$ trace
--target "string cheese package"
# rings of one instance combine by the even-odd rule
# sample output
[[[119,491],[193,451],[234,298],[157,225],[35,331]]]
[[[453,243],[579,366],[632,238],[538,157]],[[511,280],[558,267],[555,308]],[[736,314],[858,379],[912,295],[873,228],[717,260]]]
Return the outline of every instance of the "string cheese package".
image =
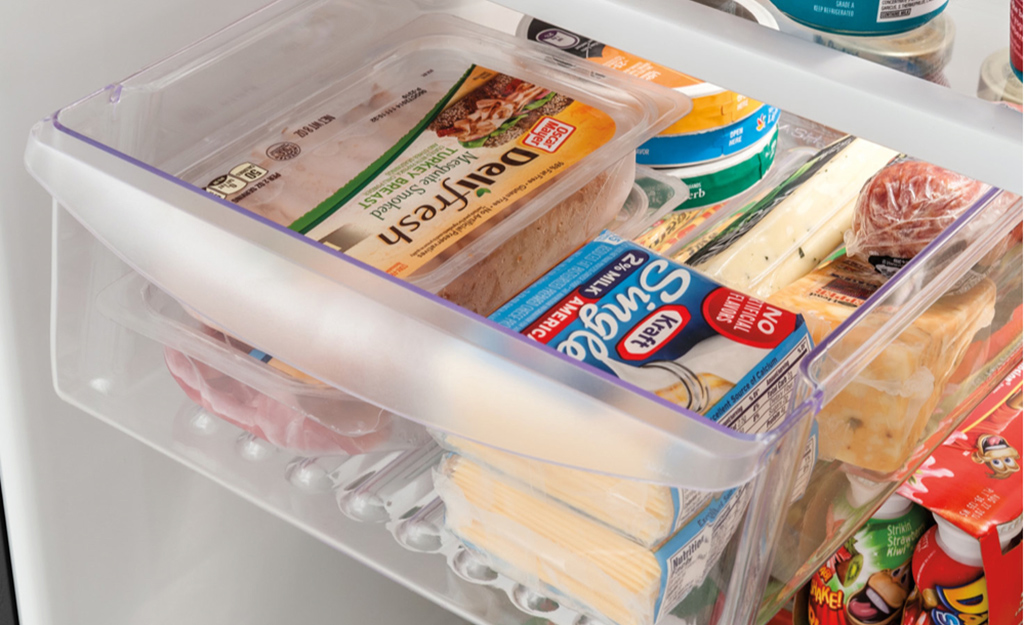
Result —
[[[532,588],[539,588],[563,604],[619,625],[653,625],[707,578],[738,526],[750,496],[750,488],[743,487],[709,495],[703,507],[688,523],[655,549],[644,546],[550,498],[466,458],[455,454],[446,458],[435,473],[435,489],[446,505],[445,525],[493,569]]]
[[[574,55],[684,93],[692,100],[693,108],[688,114],[663,131],[657,139],[644,144],[637,150],[637,163],[654,166],[680,166],[712,160],[733,154],[748,148],[773,131],[779,111],[763,103],[646,60],[557,26],[526,16],[518,27],[518,35],[527,39],[555,47]],[[739,17],[774,29],[779,28],[771,12],[754,0],[737,0],[731,3],[731,11]]]
[[[871,470],[886,473],[899,469],[918,444],[929,417],[940,400],[947,381],[962,359],[976,332],[990,324],[995,311],[996,287],[988,277],[971,272],[941,297],[892,342],[818,414],[820,456],[825,459],[836,459]],[[781,307],[804,315],[815,342],[821,341],[844,321],[888,280],[868,264],[851,258],[840,258],[813,272],[772,296],[769,301]],[[860,345],[891,319],[884,309],[861,320],[845,338],[845,344]]]
[[[742,193],[762,180],[768,173],[775,159],[779,132],[775,130],[760,138],[755,144],[731,156],[708,163],[693,166],[658,170],[663,174],[682,180],[689,190],[689,196],[686,208],[706,207],[723,202]]]
[[[654,223],[652,227],[633,239],[637,243],[660,254],[665,254],[672,248],[684,240],[693,232],[714,217],[718,212],[726,207],[726,203],[721,203],[710,207],[682,208],[669,214]],[[678,260],[685,262],[686,258]]]
[[[843,243],[843,234],[851,224],[858,195],[863,185],[879,170],[899,155],[895,151],[848,135],[822,150],[781,184],[758,201],[745,208],[744,213],[687,260],[688,264],[733,288],[764,298],[804,276]]]

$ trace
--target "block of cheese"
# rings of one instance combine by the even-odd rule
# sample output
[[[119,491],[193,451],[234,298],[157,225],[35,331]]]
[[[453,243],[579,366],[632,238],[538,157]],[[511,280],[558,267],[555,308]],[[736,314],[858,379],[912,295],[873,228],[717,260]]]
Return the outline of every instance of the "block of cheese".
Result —
[[[820,458],[839,460],[875,471],[890,472],[899,469],[919,443],[929,417],[940,400],[946,381],[961,361],[977,331],[989,325],[993,319],[997,290],[991,279],[971,273],[941,297],[896,338],[818,414]],[[816,343],[820,342],[847,318],[887,280],[870,265],[850,258],[840,258],[818,269],[771,297],[769,301],[780,307],[802,314]],[[892,319],[891,311],[884,306],[855,326],[833,349],[835,359],[844,359]]]
[[[698,516],[656,549],[645,547],[562,504],[455,453],[444,460],[435,474],[435,486],[446,507],[446,526],[497,571],[525,585],[551,593],[560,603],[619,625],[652,625],[705,580],[729,541],[742,516],[750,490],[742,488],[713,494]]]
[[[645,546],[653,546],[661,542],[697,514],[711,499],[711,493],[670,487],[590,472],[526,458],[473,442],[464,438],[438,433],[434,433],[444,447],[513,478],[533,491],[543,493],[592,518]]]
[[[688,259],[687,263],[730,287],[764,298],[804,276],[843,243],[843,234],[850,226],[856,201],[863,185],[881,168],[898,156],[898,152],[848,135],[822,150],[776,188],[743,210],[745,214]]]

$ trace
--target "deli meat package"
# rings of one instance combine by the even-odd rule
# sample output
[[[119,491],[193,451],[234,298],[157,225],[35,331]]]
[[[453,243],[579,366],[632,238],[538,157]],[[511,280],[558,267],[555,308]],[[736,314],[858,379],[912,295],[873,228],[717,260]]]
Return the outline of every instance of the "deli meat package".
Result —
[[[183,175],[215,195],[381,271],[406,280],[479,314],[489,314],[608,225],[622,206],[634,180],[633,148],[688,108],[687,98],[671,92],[660,93],[625,76],[608,76],[598,86],[517,53],[503,42],[492,42],[491,60],[474,53],[476,28],[453,19],[442,26],[428,16],[408,27],[410,40],[390,51],[390,56],[355,73],[342,88],[276,115]],[[444,47],[431,38],[447,37]]]
[[[113,283],[100,294],[96,303],[107,317],[161,344],[166,368],[188,398],[209,415],[213,415],[275,446],[296,455],[309,457],[359,454],[409,448],[423,444],[428,438],[422,428],[407,420],[395,418],[385,410],[308,376],[232,337],[199,322],[176,300],[133,272]]]
[[[689,110],[687,97],[622,76],[598,77],[554,62],[550,51],[540,56],[528,44],[450,17],[428,16],[416,19],[380,41],[378,47],[345,71],[323,77],[310,96],[283,92],[191,149],[179,177],[273,228],[302,236],[332,255],[342,254],[480,314],[490,313],[613,222],[635,182],[634,147]],[[245,368],[262,367],[268,379],[280,379],[288,398],[338,395],[338,402],[314,402],[316,410],[295,410],[232,379],[235,364],[219,369],[188,352],[168,349],[166,361],[175,379],[192,399],[220,416],[277,445],[307,454],[362,451],[372,436],[349,440],[349,424],[342,415],[360,402],[260,350],[260,335],[235,340],[236,319],[247,315],[246,306],[227,301],[215,321],[187,302],[181,303],[233,357],[252,355]],[[321,428],[317,420],[329,424],[344,421],[340,438],[333,428]],[[301,283],[294,286],[294,299],[309,297]],[[387,427],[388,415],[381,415],[374,437]],[[214,263],[205,279],[216,283],[218,267]],[[169,258],[160,270],[179,271]],[[264,267],[261,257],[252,258],[253,267]],[[246,290],[261,291],[258,278]],[[280,336],[281,326],[263,330]]]
[[[751,493],[749,484],[719,492],[704,492],[633,481],[535,461],[449,435],[437,435],[452,454],[435,474],[436,489],[446,504],[446,525],[494,568],[523,583],[554,593],[562,602],[621,625],[651,625],[704,583],[738,526]],[[695,271],[606,231],[506,304],[491,319],[639,389],[744,433],[762,433],[778,425],[788,410],[799,359],[811,350],[811,340],[802,317],[723,286]]]

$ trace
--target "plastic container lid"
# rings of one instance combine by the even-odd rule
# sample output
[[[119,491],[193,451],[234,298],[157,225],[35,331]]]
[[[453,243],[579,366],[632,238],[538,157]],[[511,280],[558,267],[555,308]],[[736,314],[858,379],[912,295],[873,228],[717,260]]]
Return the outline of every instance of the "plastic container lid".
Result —
[[[913,502],[898,494],[894,494],[884,501],[882,505],[872,516],[873,519],[880,519],[884,520],[898,518],[909,512],[913,506]]]
[[[815,31],[812,38],[815,42],[908,74],[933,80],[946,66],[952,58],[955,36],[955,21],[943,13],[926,24],[905,33],[872,37],[860,37],[826,33]]]
[[[879,482],[848,473],[846,476],[850,484],[850,488],[847,494],[848,503],[854,508],[860,508],[866,504],[884,490],[889,485],[885,482]]]
[[[637,166],[635,182],[620,211],[606,229],[625,239],[633,239],[649,228],[656,222],[675,209],[688,199],[688,190],[685,184],[677,178],[660,173],[651,168]]]
[[[980,69],[979,85],[977,93],[980,98],[992,101],[1005,101],[1021,105],[1023,101],[1023,84],[1013,72],[1009,59],[1009,48],[1004,48],[995,52],[986,58]]]
[[[983,567],[983,561],[979,539],[965,532],[946,519],[934,512],[933,516],[937,524],[937,541],[942,550],[953,559],[966,565],[977,567]],[[1022,530],[1022,515],[1013,520],[997,527],[998,534],[1001,550],[1006,549],[1010,543]]]
[[[773,14],[756,0],[694,0],[699,3],[775,30],[780,28]],[[524,16],[517,26],[516,36],[542,42],[548,45],[571,52],[578,56],[584,56],[571,50],[583,41],[581,36],[554,25],[539,33],[531,33],[531,25],[536,22],[545,23],[530,16]],[[691,98],[696,99],[723,93],[728,90],[669,69],[673,76],[669,78],[662,76],[654,82],[672,87]],[[585,58],[599,58],[605,46],[597,42],[593,42],[596,46],[596,53],[589,48]],[[659,74],[668,68],[651,65],[653,69]],[[674,86],[673,81],[680,83]]]

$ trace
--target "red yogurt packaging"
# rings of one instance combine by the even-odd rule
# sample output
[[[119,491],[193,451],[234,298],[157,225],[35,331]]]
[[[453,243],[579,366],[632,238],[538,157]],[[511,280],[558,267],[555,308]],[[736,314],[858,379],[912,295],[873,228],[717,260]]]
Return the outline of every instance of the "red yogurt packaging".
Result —
[[[897,492],[917,502],[932,512],[937,524],[919,539],[912,558],[912,573],[917,588],[909,597],[905,606],[903,625],[952,625],[1013,624],[1022,622],[1022,476],[1020,467],[1022,443],[1022,368],[1021,364],[970,414],[962,428],[950,436]]]

